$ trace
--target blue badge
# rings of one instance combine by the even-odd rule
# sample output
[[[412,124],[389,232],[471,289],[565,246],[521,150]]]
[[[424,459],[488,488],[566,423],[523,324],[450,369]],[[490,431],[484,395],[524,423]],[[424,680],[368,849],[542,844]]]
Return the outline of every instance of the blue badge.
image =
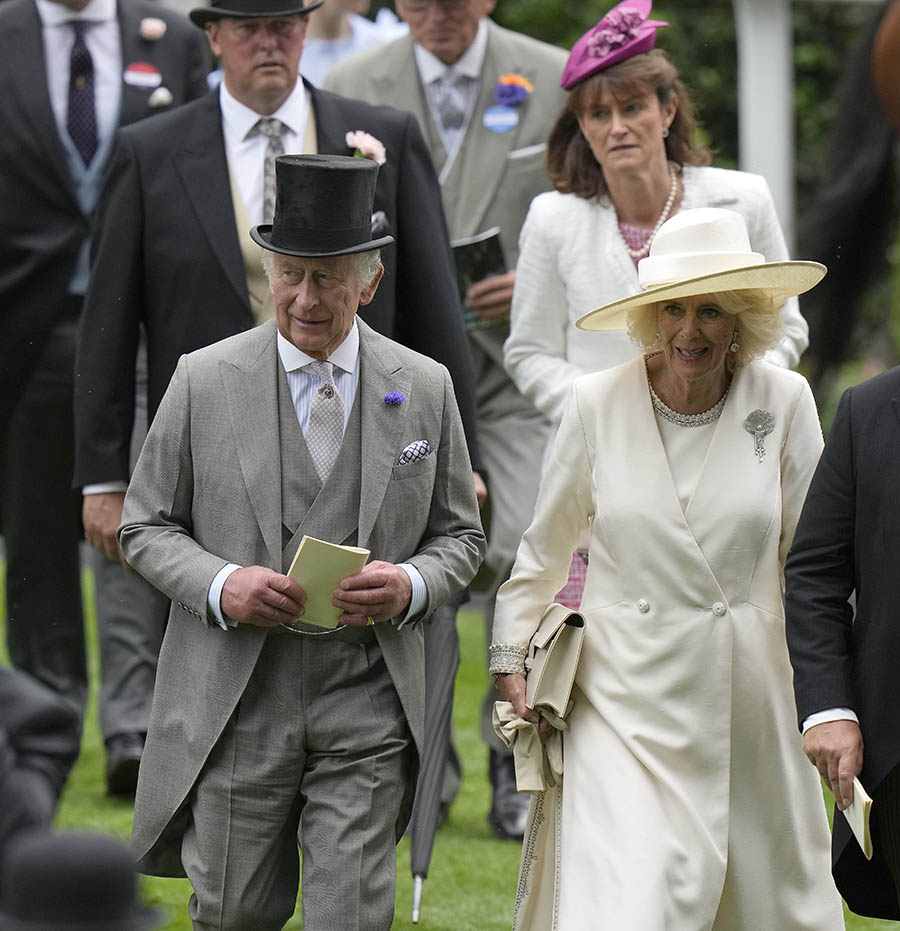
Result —
[[[504,133],[514,128],[518,123],[519,119],[519,115],[516,109],[506,105],[496,105],[489,108],[484,112],[483,119],[483,125],[489,130],[496,133]]]

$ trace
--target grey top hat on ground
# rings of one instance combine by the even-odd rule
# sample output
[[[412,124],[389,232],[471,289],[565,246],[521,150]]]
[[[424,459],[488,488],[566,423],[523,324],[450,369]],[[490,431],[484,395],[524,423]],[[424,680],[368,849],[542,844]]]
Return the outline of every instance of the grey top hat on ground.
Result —
[[[372,223],[378,164],[369,158],[332,155],[283,155],[276,159],[276,198],[273,224],[256,225],[251,231],[252,240],[267,250],[302,257],[322,257],[346,255],[374,250],[393,242],[392,235],[372,239]]]

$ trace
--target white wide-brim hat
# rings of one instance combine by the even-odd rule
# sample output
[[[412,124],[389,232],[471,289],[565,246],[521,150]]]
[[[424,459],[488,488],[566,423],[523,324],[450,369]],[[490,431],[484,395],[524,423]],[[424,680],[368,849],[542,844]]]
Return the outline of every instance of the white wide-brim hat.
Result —
[[[785,300],[809,290],[823,278],[827,270],[823,264],[809,261],[766,262],[764,255],[752,251],[744,218],[737,212],[719,208],[697,208],[681,212],[662,225],[653,240],[649,255],[638,263],[638,275],[642,291],[629,297],[615,301],[582,315],[575,323],[578,328],[592,331],[625,329],[627,312],[662,301],[719,292],[751,289],[765,291],[773,300],[774,308],[780,309]]]

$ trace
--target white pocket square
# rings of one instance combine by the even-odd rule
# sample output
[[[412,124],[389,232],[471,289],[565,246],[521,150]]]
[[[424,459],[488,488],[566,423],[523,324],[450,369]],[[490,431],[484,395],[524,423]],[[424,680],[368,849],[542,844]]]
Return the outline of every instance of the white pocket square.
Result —
[[[173,95],[165,86],[159,86],[150,95],[148,101],[148,107],[152,108],[156,108],[168,106],[173,102]]]
[[[427,439],[422,439],[413,442],[404,447],[397,461],[397,465],[404,465],[419,461],[430,455],[432,451],[430,444]]]

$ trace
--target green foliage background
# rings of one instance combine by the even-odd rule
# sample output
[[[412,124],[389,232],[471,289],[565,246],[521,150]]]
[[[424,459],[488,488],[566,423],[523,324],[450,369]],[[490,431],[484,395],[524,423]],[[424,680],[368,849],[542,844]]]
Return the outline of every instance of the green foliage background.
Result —
[[[880,10],[880,3],[793,0],[791,7],[794,31],[794,98],[798,229],[822,178],[831,143],[833,122],[842,95],[844,70],[870,18]],[[652,16],[671,23],[659,33],[658,45],[670,54],[696,103],[701,138],[714,152],[714,164],[729,168],[738,167],[737,49],[733,6],[729,0],[661,0],[654,4]],[[841,389],[900,361],[900,318],[890,272],[868,291],[855,335],[847,331],[856,355],[830,383],[815,386],[826,427]],[[613,5],[611,0],[498,0],[493,16],[500,24],[567,49]],[[375,0],[371,9],[394,5],[388,0]],[[811,347],[809,358],[815,357],[815,346]],[[885,251],[891,251],[891,243],[884,243]]]
[[[714,149],[716,165],[737,168],[738,150],[737,97],[737,51],[733,7],[727,0],[681,0],[654,4],[652,17],[670,22],[670,27],[659,32],[658,45],[670,54],[694,98],[705,140]],[[794,28],[794,44],[798,198],[801,211],[819,178],[820,168],[829,146],[829,130],[837,103],[844,65],[858,38],[860,28],[878,7],[863,3],[828,3],[817,0],[795,0],[792,5]],[[499,0],[493,17],[502,24],[567,49],[612,6],[607,0]]]
[[[737,51],[733,8],[729,0],[665,0],[654,5],[652,16],[670,23],[669,28],[660,31],[658,44],[671,55],[696,102],[704,137],[716,153],[716,165],[736,168],[738,153],[737,98]],[[831,3],[818,0],[793,0],[792,9],[794,26],[795,100],[797,139],[797,175],[801,208],[818,179],[818,173],[829,145],[829,130],[837,102],[844,65],[857,40],[860,28],[879,6],[868,3]],[[580,35],[596,23],[613,4],[608,0],[498,0],[493,17],[500,24],[569,50]],[[394,6],[389,0],[374,0],[371,9]]]

